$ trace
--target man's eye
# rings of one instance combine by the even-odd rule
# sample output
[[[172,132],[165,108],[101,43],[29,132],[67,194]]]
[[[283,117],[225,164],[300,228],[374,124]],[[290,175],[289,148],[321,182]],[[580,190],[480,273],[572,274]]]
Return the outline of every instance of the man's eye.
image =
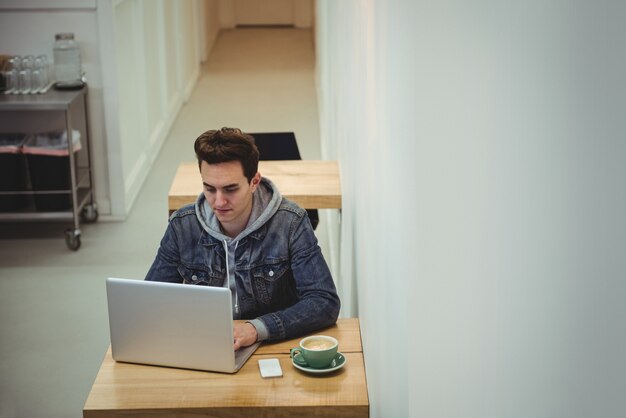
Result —
[[[214,193],[215,191],[215,189],[210,187],[206,187],[205,185],[205,190],[210,193]]]
[[[234,192],[238,189],[236,188],[228,188],[224,190],[226,191],[224,192],[230,193]]]

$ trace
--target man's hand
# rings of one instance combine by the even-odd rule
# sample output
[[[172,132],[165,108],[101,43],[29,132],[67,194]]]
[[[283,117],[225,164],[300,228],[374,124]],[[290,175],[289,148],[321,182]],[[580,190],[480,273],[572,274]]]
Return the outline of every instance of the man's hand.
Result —
[[[257,340],[258,335],[256,329],[253,325],[248,322],[237,320],[234,324],[233,330],[234,340],[234,349],[235,351],[242,347],[246,347],[254,344]]]

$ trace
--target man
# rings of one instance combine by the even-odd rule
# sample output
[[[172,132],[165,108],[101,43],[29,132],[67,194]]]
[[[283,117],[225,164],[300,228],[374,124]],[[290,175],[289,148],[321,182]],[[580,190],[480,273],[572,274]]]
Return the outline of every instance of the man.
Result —
[[[233,318],[248,320],[235,322],[234,329],[234,349],[247,346],[259,341],[292,338],[334,324],[340,308],[340,302],[328,267],[323,257],[305,210],[283,197],[271,181],[262,177],[258,170],[259,154],[252,137],[238,129],[224,128],[205,132],[196,139],[194,146],[204,189],[195,203],[181,208],[171,216],[155,260],[147,275],[146,280],[229,287],[233,298]]]

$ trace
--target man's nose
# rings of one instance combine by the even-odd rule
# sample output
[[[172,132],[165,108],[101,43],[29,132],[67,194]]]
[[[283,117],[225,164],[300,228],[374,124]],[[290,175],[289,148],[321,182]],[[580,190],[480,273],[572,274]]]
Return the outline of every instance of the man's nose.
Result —
[[[222,206],[226,204],[227,200],[224,193],[220,191],[216,191],[216,205],[218,206]]]

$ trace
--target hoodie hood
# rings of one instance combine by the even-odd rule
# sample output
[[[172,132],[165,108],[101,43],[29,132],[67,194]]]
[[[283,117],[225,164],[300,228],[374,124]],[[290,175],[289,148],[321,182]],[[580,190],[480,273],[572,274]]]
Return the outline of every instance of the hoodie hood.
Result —
[[[279,207],[282,200],[282,196],[274,184],[268,179],[262,177],[261,181],[253,195],[253,205],[251,214],[246,227],[237,237],[231,238],[222,233],[219,221],[212,210],[203,193],[200,194],[195,204],[196,215],[204,230],[214,238],[222,242],[239,241],[254,231],[258,229],[270,219],[275,214]]]

